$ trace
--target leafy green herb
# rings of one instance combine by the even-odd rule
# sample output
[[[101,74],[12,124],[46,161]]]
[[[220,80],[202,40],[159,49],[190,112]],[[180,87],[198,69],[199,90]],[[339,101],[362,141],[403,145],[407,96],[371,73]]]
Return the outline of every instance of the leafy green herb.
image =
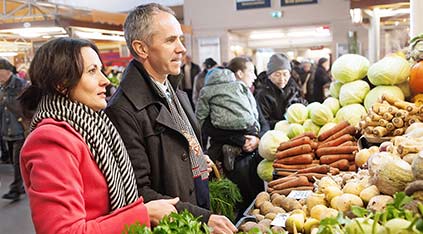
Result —
[[[351,210],[354,215],[358,217],[364,217],[368,215],[369,215],[370,212],[366,209],[358,206],[352,206]]]
[[[226,178],[218,180],[214,180],[209,183],[210,197],[210,204],[212,212],[218,214],[224,215],[233,221],[235,220],[235,215],[234,210],[237,203],[242,201],[242,197],[240,193],[239,189],[235,183]]]

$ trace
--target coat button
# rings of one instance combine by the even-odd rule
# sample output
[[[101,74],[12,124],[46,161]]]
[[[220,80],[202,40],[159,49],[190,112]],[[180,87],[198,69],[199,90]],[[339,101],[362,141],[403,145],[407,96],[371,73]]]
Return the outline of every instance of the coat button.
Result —
[[[182,155],[182,159],[183,161],[187,161],[188,157],[188,155],[185,151]]]

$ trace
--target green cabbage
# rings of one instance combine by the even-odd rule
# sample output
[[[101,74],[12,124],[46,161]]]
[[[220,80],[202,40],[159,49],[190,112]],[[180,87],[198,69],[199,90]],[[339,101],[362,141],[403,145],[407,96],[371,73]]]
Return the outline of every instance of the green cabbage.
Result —
[[[288,135],[287,135],[290,139],[295,137],[296,136],[301,134],[304,133],[304,129],[302,125],[297,123],[293,123],[292,125],[291,123],[288,129]]]
[[[288,120],[280,120],[282,121],[278,121],[275,125],[274,130],[276,130],[284,132],[286,134],[288,133],[288,129],[290,124],[289,124]]]
[[[365,77],[370,64],[368,59],[360,55],[354,54],[346,54],[336,59],[332,66],[331,72],[333,76],[336,80],[341,82],[346,83],[361,79]]]
[[[329,89],[330,95],[335,98],[339,98],[339,96],[340,90],[343,84],[344,83],[342,83],[338,81],[333,81],[335,82],[331,82]]]
[[[336,114],[335,122],[338,123],[344,120],[349,122],[352,126],[358,127],[358,124],[361,119],[361,116],[367,114],[366,110],[363,105],[357,104],[353,104],[342,107]]]
[[[312,120],[311,119],[307,119],[303,124],[304,132],[311,132],[315,134],[316,135],[317,135],[320,129],[320,127],[318,125],[314,124]]]
[[[412,93],[411,95],[410,85],[409,87],[409,82],[407,79],[405,82],[395,85],[398,86],[401,90],[405,98],[407,98],[411,97]]]
[[[258,149],[261,156],[262,157],[268,160],[274,161],[273,160],[275,159],[275,155],[280,144],[289,140],[285,133],[275,130],[270,130],[265,133],[260,140]]]
[[[387,56],[381,60],[373,64],[369,69],[367,74],[370,82],[374,85],[378,86],[379,85],[392,85],[399,84],[407,80],[411,70],[411,66],[409,62],[405,59],[399,56],[391,55],[392,56]]]
[[[329,97],[324,100],[323,105],[325,105],[331,109],[331,110],[334,115],[336,114],[340,107],[340,103],[339,103],[338,99],[331,97]]]
[[[290,123],[295,123],[302,124],[308,117],[308,112],[306,106],[303,106],[305,105],[298,103],[296,103],[289,106],[286,113],[287,115],[287,119],[289,122]]]
[[[322,134],[322,133],[327,131],[334,127],[335,125],[336,127],[336,123],[330,122],[328,123],[327,123],[321,127],[318,133],[318,136]]]
[[[313,102],[309,104],[308,104],[306,108],[307,108],[308,112],[308,118],[311,118],[311,112],[313,108],[318,107],[322,104],[318,102]]]
[[[322,104],[319,104],[319,106],[312,109],[311,112],[311,120],[317,125],[321,126],[333,120],[333,114],[331,110],[326,106]]]
[[[383,94],[388,94],[399,99],[404,100],[404,95],[399,87],[395,86],[378,86],[369,91],[365,98],[364,103],[364,105],[368,111],[370,109],[374,103],[378,102],[381,98]]]
[[[359,80],[345,84],[341,87],[339,99],[341,105],[344,106],[351,104],[360,103],[364,102],[363,101],[370,89],[370,87],[368,83],[362,80]]]
[[[269,160],[264,159],[258,164],[257,169],[257,173],[259,177],[263,180],[268,182],[272,180],[273,178],[273,161],[269,161]]]

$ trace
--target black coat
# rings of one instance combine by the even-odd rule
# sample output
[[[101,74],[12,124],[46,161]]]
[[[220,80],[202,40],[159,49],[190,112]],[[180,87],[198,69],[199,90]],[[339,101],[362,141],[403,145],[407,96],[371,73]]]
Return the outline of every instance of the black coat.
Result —
[[[314,76],[313,91],[313,101],[322,103],[323,102],[325,98],[324,91],[324,86],[329,84],[331,81],[331,79],[328,72],[325,68],[321,66],[317,66],[316,71]]]
[[[282,89],[273,84],[271,80],[267,78],[264,83],[256,92],[255,99],[256,97],[257,104],[261,111],[264,117],[268,122],[271,129],[274,129],[275,124],[279,121],[285,119],[285,113],[287,108],[292,104],[296,103],[300,103],[307,104],[307,102],[302,96],[299,88],[295,81],[291,78],[288,82],[286,86]]]
[[[187,209],[196,216],[202,215],[202,220],[207,223],[211,212],[206,209],[197,206],[197,201],[189,154],[189,143],[176,126],[167,107],[166,101],[154,90],[152,80],[140,62],[133,60],[128,66],[118,89],[110,101],[105,111],[118,130],[128,151],[135,172],[139,194],[144,197],[145,202],[153,200],[174,197],[179,197],[181,201],[176,206],[178,212]],[[186,93],[176,88],[178,80],[168,78],[176,92],[177,96],[189,119],[198,139],[200,139],[200,130]]]
[[[192,62],[191,63],[190,73],[191,83],[191,90],[192,90],[194,86],[194,82],[196,75],[200,73],[201,72],[201,68],[196,64]],[[184,79],[186,79],[184,72],[185,70],[185,64],[181,66],[181,73],[184,74]],[[182,80],[181,85],[181,87],[184,91],[186,88],[184,86],[185,83]]]

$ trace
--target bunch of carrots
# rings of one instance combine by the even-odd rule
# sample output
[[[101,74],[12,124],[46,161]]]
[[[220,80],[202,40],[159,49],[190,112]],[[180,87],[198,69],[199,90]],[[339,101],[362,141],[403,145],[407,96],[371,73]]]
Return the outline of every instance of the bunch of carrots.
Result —
[[[414,103],[403,101],[388,95],[383,95],[380,101],[375,103],[369,111],[367,116],[363,116],[361,121],[359,122],[359,126],[362,130],[363,134],[377,137],[392,136],[398,136],[403,135],[407,128],[412,124],[416,122],[423,122],[423,106],[418,107]]]

